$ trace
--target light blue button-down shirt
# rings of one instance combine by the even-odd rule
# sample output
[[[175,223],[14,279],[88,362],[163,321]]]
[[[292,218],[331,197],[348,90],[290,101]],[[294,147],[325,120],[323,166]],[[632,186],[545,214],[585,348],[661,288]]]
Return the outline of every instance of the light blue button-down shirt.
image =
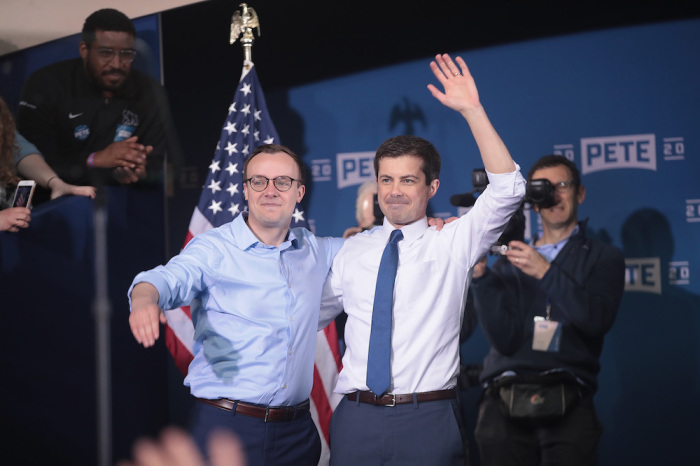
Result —
[[[194,355],[185,382],[194,396],[209,399],[226,398],[270,406],[295,405],[308,398],[312,387],[316,336],[322,288],[336,253],[344,243],[342,239],[316,237],[304,228],[291,229],[287,239],[278,248],[259,241],[247,226],[242,214],[231,222],[200,234],[190,241],[182,252],[163,266],[138,274],[131,287],[140,282],[149,282],[158,289],[160,308],[167,310],[189,305],[195,329]]]

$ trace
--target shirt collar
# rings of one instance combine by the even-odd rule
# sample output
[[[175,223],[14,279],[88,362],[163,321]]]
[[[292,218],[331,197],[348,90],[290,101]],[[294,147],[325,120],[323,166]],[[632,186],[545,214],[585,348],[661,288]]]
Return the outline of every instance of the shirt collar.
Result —
[[[426,216],[408,225],[405,225],[400,228],[403,234],[403,238],[402,242],[405,244],[409,244],[422,237],[425,232],[425,230],[429,228],[427,216]],[[387,242],[391,233],[395,228],[385,217],[382,229],[382,236]]]
[[[577,225],[571,232],[569,236],[563,239],[556,243],[552,244],[547,244],[540,246],[535,246],[536,250],[551,263],[567,243],[573,237],[579,233],[579,225]]]
[[[231,223],[232,231],[237,242],[242,249],[247,249],[251,247],[255,247],[258,243],[267,247],[271,247],[261,242],[250,229],[247,224],[248,212],[241,212]],[[291,246],[296,249],[299,247],[299,239],[291,228],[288,232],[286,240],[278,247],[281,251]]]

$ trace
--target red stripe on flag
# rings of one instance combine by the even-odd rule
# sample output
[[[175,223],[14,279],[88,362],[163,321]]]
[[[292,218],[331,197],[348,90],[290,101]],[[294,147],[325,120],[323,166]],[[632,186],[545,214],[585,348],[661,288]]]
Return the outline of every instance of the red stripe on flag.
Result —
[[[183,375],[187,375],[189,365],[194,357],[187,348],[182,343],[170,326],[165,325],[165,340],[166,346],[174,359],[176,365]],[[189,307],[183,307],[182,309],[186,311],[189,317]]]
[[[318,415],[319,423],[319,427],[322,432],[327,444],[329,441],[329,432],[330,420],[332,415],[332,411],[323,381],[315,364],[314,366],[313,383],[311,394],[311,398],[315,404]]]
[[[334,359],[337,369],[338,374],[342,368],[342,358],[340,354],[340,347],[338,338],[338,334],[335,321],[332,321],[328,326],[323,329]]]

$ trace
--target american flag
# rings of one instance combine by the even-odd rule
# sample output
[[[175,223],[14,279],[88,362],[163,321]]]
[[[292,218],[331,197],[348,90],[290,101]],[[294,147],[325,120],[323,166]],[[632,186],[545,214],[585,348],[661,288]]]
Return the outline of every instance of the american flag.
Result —
[[[243,194],[243,165],[246,158],[258,145],[269,143],[279,143],[279,138],[268,112],[262,90],[253,63],[245,60],[240,82],[228,111],[202,193],[198,205],[194,210],[185,240],[185,245],[197,234],[231,221],[234,217],[247,208]],[[314,372],[314,383],[311,396],[312,414],[322,440],[323,448],[320,464],[328,464],[328,433],[331,414],[339,400],[332,393],[341,363],[336,327],[334,323],[317,334],[317,345]],[[194,333],[189,306],[166,312],[168,320],[165,330],[166,345],[173,357],[177,366],[183,374],[187,374],[188,367],[193,358],[193,339]],[[309,227],[301,207],[297,205],[293,215],[291,227]]]

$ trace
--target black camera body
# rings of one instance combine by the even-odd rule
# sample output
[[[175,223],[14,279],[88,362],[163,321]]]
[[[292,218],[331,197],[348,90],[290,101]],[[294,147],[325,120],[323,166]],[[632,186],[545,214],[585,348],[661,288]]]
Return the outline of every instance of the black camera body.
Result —
[[[478,192],[480,193],[484,191],[489,183],[489,181],[485,169],[481,168],[473,169],[472,176],[472,183],[474,188],[474,192]]]
[[[491,249],[490,253],[504,255],[508,249],[508,243],[513,240],[524,241],[526,222],[526,218],[523,209],[522,203],[521,205],[512,216],[506,226],[503,232]]]
[[[556,204],[555,195],[555,188],[548,179],[535,179],[530,181],[527,185],[525,196],[525,201],[540,208],[546,208],[554,206]]]
[[[460,194],[451,195],[450,201],[453,206],[464,207],[472,207],[476,200],[475,193],[480,193],[484,191],[489,183],[485,169],[482,168],[478,169],[474,169],[472,173],[472,183],[474,188],[471,192]]]

